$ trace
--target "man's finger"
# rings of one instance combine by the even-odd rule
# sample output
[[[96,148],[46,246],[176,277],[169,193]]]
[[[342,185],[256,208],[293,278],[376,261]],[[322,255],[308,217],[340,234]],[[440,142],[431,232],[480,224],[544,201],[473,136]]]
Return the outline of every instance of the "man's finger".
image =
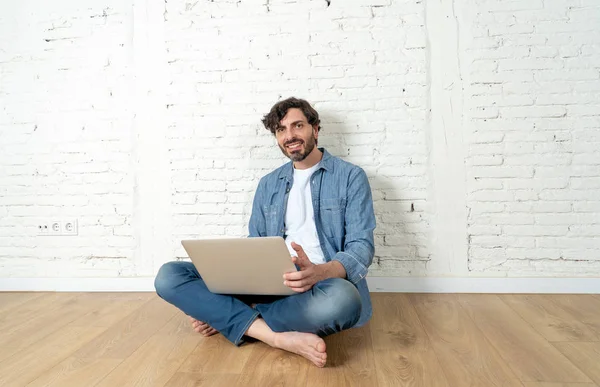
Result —
[[[311,266],[312,264],[309,259],[305,256],[304,257],[296,256],[292,256],[292,262],[296,265],[298,265],[301,269],[304,268]]]
[[[304,259],[308,259],[306,254],[303,249],[301,245],[299,245],[294,242],[292,242],[292,248],[298,253],[298,257],[302,260]]]
[[[311,289],[311,286],[304,286],[306,287],[292,288],[292,290],[298,293],[302,293],[307,291]]]
[[[303,270],[304,271],[298,271],[284,274],[283,278],[286,280],[300,280],[305,278],[309,276],[309,275],[310,274]]]
[[[284,284],[285,285],[291,288],[301,288],[309,284],[309,281],[303,280],[298,280],[296,281],[285,281]]]

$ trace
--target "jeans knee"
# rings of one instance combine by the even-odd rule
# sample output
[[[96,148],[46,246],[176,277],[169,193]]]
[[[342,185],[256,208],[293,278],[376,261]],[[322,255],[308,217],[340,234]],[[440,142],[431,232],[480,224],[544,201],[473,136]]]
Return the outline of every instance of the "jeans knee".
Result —
[[[316,286],[315,292],[317,296],[310,307],[309,315],[316,320],[332,322],[331,321],[337,322],[345,329],[355,325],[359,320],[362,307],[360,295],[356,287],[348,281],[340,278],[336,278],[327,280]]]
[[[154,281],[154,286],[157,293],[161,298],[167,299],[171,293],[174,289],[178,282],[178,276],[179,278],[184,270],[185,272],[185,266],[186,262],[171,261],[173,262],[168,262],[162,265],[157,274]]]

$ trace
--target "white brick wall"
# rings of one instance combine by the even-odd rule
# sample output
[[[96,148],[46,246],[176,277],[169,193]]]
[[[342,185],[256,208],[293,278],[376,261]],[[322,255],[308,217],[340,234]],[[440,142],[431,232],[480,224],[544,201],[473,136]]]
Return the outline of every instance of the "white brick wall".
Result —
[[[246,235],[253,193],[259,178],[286,161],[259,120],[275,101],[292,95],[310,100],[323,117],[320,145],[365,169],[372,184],[378,227],[376,231],[377,254],[371,276],[433,275],[548,276],[600,275],[600,176],[600,34],[597,29],[600,7],[590,0],[502,1],[470,1],[460,4],[389,0],[305,1],[167,1],[163,4],[140,0],[130,2],[61,0],[50,5],[38,0],[0,4],[0,277],[139,276],[153,274],[161,263],[186,256],[180,245],[181,238]],[[56,217],[78,217],[80,234],[75,237],[36,237],[38,221]]]
[[[0,276],[114,276],[131,273],[131,260],[136,242],[132,226],[134,179],[131,168],[132,133],[130,105],[130,34],[131,3],[110,1],[44,2],[40,1],[4,2],[0,5],[0,212]],[[79,224],[79,235],[75,237],[37,237],[37,226],[41,221],[77,217]]]
[[[532,2],[471,1],[465,11],[470,37],[463,42],[466,61],[464,68],[466,109],[465,118],[469,255],[468,270],[476,272],[499,272],[523,275],[562,275],[597,274],[600,270],[598,227],[600,223],[600,150],[600,34],[597,27],[600,19],[600,4],[589,1],[552,0]]]
[[[263,128],[260,119],[278,99],[293,95],[310,100],[322,115],[322,130],[319,144],[334,154],[361,165],[370,176],[379,226],[377,230],[378,251],[372,272],[391,275],[423,267],[429,256],[427,245],[428,230],[427,197],[427,149],[424,129],[427,105],[425,32],[423,6],[403,1],[355,1],[328,5],[325,1],[299,2],[205,2],[194,3],[167,2],[165,18],[170,81],[168,90],[169,118],[168,143],[172,176],[173,244],[175,256],[186,257],[180,243],[181,238],[246,235],[253,191],[259,178],[285,162],[271,134]]]

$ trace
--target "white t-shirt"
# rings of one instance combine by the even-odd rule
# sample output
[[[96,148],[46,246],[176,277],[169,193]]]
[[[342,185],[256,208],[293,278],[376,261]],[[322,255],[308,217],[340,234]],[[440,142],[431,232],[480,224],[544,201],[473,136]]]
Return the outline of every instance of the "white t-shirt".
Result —
[[[320,244],[315,224],[310,181],[311,176],[319,168],[319,163],[308,169],[302,170],[294,169],[293,184],[288,197],[285,219],[286,244],[292,256],[297,256],[296,252],[291,246],[291,242],[301,245],[311,262],[315,264],[322,264],[326,262]]]

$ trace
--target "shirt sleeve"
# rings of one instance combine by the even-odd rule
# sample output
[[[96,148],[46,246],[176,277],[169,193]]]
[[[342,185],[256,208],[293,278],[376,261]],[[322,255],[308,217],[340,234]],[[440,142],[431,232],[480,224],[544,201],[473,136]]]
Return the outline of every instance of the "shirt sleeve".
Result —
[[[251,216],[249,222],[249,237],[262,237],[266,236],[266,223],[263,208],[264,183],[263,179],[261,179],[256,190],[253,202]]]
[[[374,231],[376,223],[373,206],[371,188],[366,174],[362,168],[356,167],[350,175],[347,191],[347,202],[345,214],[345,238],[344,249],[336,254],[332,259],[339,261],[344,267],[347,274],[347,278],[351,283],[355,284],[367,276],[369,266],[370,266],[373,260],[375,250],[374,245]]]

